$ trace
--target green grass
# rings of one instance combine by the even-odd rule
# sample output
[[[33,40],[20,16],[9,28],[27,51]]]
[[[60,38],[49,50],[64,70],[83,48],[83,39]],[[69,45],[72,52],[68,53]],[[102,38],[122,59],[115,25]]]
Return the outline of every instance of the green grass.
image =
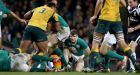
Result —
[[[140,75],[140,73],[135,73],[137,74],[131,73],[126,73],[118,72],[104,73],[85,73],[71,72],[60,72],[54,73],[50,72],[52,73],[48,72],[50,73],[44,72],[0,72],[0,75]]]

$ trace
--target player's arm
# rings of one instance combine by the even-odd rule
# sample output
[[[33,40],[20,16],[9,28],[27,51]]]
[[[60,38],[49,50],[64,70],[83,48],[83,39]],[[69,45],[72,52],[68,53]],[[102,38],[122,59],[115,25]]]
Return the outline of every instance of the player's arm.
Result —
[[[140,22],[135,28],[134,26],[134,30],[140,30]],[[138,9],[139,11],[138,12],[138,16],[140,16],[140,5],[139,3],[137,11]]]
[[[57,32],[60,31],[61,27],[59,22],[57,22],[59,21],[55,22],[56,27],[55,25],[56,28],[55,28]]]
[[[28,12],[24,14],[24,19],[29,20],[31,17],[33,13],[33,10],[32,10],[28,11]]]
[[[27,22],[23,19],[22,19],[15,14],[15,13],[10,10],[10,12],[9,13],[16,19],[20,22],[25,24]]]
[[[135,30],[133,31],[138,30],[140,29],[140,24],[137,25],[137,26],[133,28]]]
[[[120,0],[120,2],[121,6],[126,7],[127,6],[125,0]]]
[[[92,23],[97,17],[103,5],[103,0],[97,0],[95,10],[94,14],[90,19],[90,23]]]
[[[53,17],[53,21],[55,24],[55,28],[57,32],[60,31],[61,28],[58,17],[59,17],[57,13],[54,13]]]
[[[5,14],[4,13],[3,18],[7,18],[7,14]]]
[[[88,57],[89,57],[89,56],[91,52],[89,47],[88,46],[85,50],[85,56]]]

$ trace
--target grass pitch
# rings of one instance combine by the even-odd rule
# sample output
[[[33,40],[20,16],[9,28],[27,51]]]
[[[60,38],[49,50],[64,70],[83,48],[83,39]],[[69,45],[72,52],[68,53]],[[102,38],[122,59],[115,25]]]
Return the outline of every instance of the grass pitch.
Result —
[[[0,72],[0,75],[140,75],[140,73],[128,73],[118,72],[104,73],[86,73],[72,72],[56,72],[58,73],[52,72],[48,72],[50,73],[44,72]]]

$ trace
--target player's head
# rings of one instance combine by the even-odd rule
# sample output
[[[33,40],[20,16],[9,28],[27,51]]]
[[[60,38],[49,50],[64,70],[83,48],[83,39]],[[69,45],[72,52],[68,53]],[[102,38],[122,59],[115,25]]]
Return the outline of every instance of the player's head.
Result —
[[[57,0],[46,0],[45,2],[48,6],[49,3],[53,3],[57,6],[58,3]]]
[[[57,0],[52,0],[51,2],[55,4],[57,6],[58,3]]]
[[[128,5],[133,8],[134,7],[136,7],[138,3],[138,0],[128,0]]]
[[[71,29],[70,38],[71,42],[76,42],[78,37],[78,33],[77,30],[73,29],[72,31]]]
[[[47,6],[51,7],[52,9],[56,10],[56,6],[55,2],[52,1],[54,0],[47,0],[46,2]]]

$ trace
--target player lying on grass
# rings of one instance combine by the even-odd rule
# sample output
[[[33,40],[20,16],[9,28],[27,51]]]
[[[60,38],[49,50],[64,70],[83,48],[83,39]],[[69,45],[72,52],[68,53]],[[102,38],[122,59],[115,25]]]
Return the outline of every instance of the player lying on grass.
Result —
[[[24,72],[28,72],[30,70],[30,66],[27,64],[30,59],[30,56],[27,54],[21,54],[23,53],[14,55],[5,50],[0,50],[0,71],[14,71],[18,72],[16,71]]]

